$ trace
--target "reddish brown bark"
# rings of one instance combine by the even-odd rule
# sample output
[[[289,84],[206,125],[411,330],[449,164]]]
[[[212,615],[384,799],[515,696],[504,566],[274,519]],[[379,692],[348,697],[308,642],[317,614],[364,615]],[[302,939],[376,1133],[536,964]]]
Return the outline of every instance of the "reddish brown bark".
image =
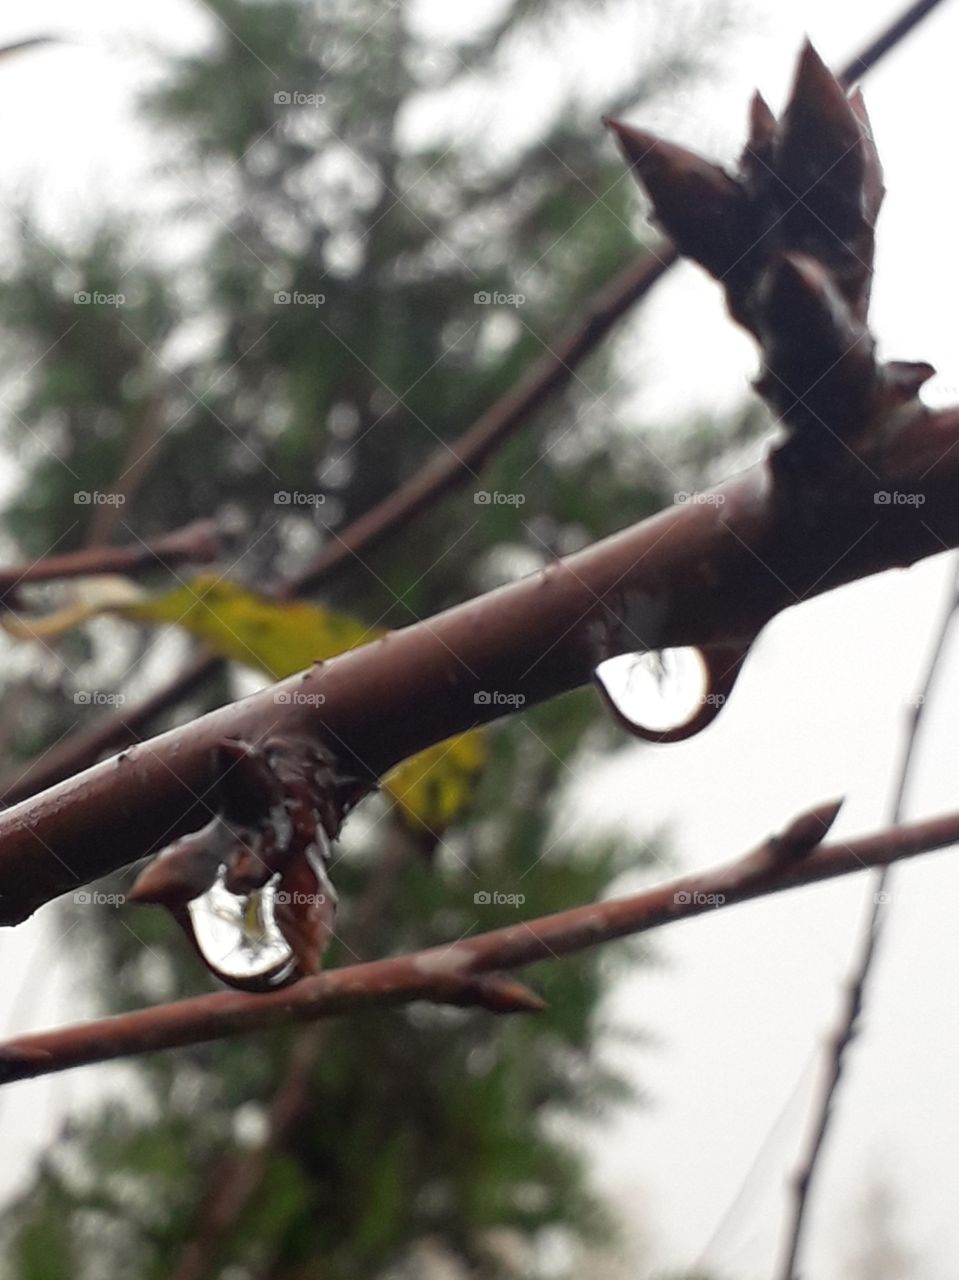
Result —
[[[837,804],[816,807],[793,822],[780,837],[771,837],[742,859],[613,901],[590,904],[409,955],[328,971],[271,994],[220,993],[55,1031],[24,1036],[0,1046],[0,1079],[9,1082],[96,1062],[336,1015],[372,1005],[407,1003],[418,999],[457,1003],[476,1003],[498,1010],[497,993],[512,994],[515,984],[494,977],[494,988],[475,986],[482,976],[547,960],[752,899],[910,857],[959,842],[959,812],[847,841],[817,845],[836,815]],[[506,1004],[512,1009],[531,1008],[520,998]]]

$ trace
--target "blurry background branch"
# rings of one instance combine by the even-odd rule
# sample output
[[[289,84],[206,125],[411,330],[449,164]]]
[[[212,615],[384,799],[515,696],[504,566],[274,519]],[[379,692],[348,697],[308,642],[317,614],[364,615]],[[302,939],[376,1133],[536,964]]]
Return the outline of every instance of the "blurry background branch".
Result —
[[[148,543],[131,543],[118,547],[99,546],[58,555],[47,555],[29,564],[0,569],[0,596],[6,596],[20,586],[35,583],[104,574],[132,576],[163,566],[210,563],[221,555],[222,548],[215,521],[200,519]]]
[[[884,863],[871,880],[871,896],[861,938],[845,984],[843,1008],[827,1044],[827,1075],[811,1116],[806,1149],[793,1180],[793,1204],[788,1223],[781,1280],[797,1280],[799,1257],[807,1224],[816,1175],[822,1163],[848,1052],[861,1027],[864,1004],[891,904],[892,863]],[[947,602],[934,638],[926,670],[909,713],[887,819],[894,828],[901,828],[905,796],[912,775],[919,732],[959,606],[959,564],[952,574]]]

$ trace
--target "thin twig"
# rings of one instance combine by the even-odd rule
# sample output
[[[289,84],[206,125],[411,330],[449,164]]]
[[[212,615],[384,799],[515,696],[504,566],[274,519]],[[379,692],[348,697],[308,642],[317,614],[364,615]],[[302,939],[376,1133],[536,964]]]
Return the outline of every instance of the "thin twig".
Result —
[[[843,1007],[835,1029],[828,1039],[827,1073],[820,1096],[813,1110],[806,1151],[793,1181],[794,1202],[781,1273],[782,1280],[799,1280],[797,1265],[811,1202],[811,1192],[822,1161],[848,1049],[858,1032],[868,986],[874,967],[878,948],[888,920],[892,866],[886,863],[875,875],[872,886],[872,901],[855,958],[846,981]],[[902,742],[900,760],[889,808],[889,823],[895,829],[901,824],[905,793],[911,778],[918,735],[933,684],[938,673],[950,630],[959,610],[959,565],[958,561],[951,581],[947,601],[920,689],[911,709]]]
[[[155,447],[162,436],[164,427],[164,405],[159,392],[154,392],[145,403],[140,419],[119,464],[119,470],[110,490],[113,494],[122,495],[124,508],[128,511],[148,472],[158,462],[161,451]],[[87,547],[105,546],[111,541],[120,517],[121,503],[103,503],[96,507],[88,532]]]
[[[923,18],[940,4],[943,0],[919,0],[891,23],[858,54],[849,61],[838,74],[838,78],[845,83],[849,84],[861,78],[888,52],[913,30]]]
[[[216,523],[208,519],[200,519],[172,531],[149,543],[139,542],[118,547],[100,545],[36,560],[30,564],[0,569],[0,598],[19,587],[37,583],[107,574],[131,576],[154,569],[159,565],[172,566],[187,563],[210,563],[222,553]]]
[[[586,300],[576,326],[562,340],[545,348],[517,385],[500,398],[455,441],[438,448],[424,466],[377,505],[331,539],[323,551],[280,592],[284,595],[297,595],[313,589],[345,563],[372,549],[451,489],[477,476],[477,471],[512,432],[541,408],[547,398],[569,382],[577,366],[593,352],[614,326],[678,260],[676,250],[666,241],[631,265]]]
[[[328,971],[269,994],[218,993],[54,1031],[24,1036],[0,1045],[0,1079],[5,1083],[99,1062],[333,1016],[363,1008],[402,1005],[416,1000],[477,1005],[498,1011],[533,1010],[527,990],[499,973],[559,957],[749,900],[940,849],[959,842],[959,811],[844,842],[817,845],[839,810],[836,802],[812,809],[795,820],[782,835],[765,840],[757,849],[732,863],[681,878],[622,899],[590,904],[408,955]]]

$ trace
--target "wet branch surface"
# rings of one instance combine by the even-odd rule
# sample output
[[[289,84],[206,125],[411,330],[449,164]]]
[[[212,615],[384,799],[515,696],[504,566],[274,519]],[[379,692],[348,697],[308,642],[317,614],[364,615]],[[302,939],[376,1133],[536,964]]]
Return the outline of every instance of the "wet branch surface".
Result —
[[[308,1022],[375,1006],[394,1006],[418,1000],[484,1007],[498,1013],[535,1011],[536,999],[528,989],[500,972],[547,961],[752,899],[905,859],[959,842],[959,812],[843,842],[821,843],[839,809],[835,801],[808,811],[743,857],[714,869],[682,877],[624,898],[582,906],[412,954],[327,971],[272,994],[218,993],[63,1029],[24,1036],[0,1045],[0,1080],[7,1083],[98,1062],[272,1028],[292,1022]]]

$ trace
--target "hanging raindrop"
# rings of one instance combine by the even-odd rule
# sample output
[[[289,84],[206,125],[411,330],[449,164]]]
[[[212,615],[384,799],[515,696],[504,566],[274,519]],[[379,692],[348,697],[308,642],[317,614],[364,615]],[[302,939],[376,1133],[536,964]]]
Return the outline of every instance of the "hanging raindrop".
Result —
[[[704,728],[717,716],[734,684],[749,647],[722,645],[703,649],[692,647],[674,648],[621,655],[604,660],[594,671],[594,680],[611,711],[625,728],[638,737],[655,742],[675,742],[693,736]]]
[[[188,903],[189,918],[196,946],[207,965],[226,981],[237,986],[282,986],[292,975],[295,963],[291,948],[278,927],[274,915],[275,887],[272,882],[246,895],[233,894],[224,886],[224,873],[222,867],[216,881],[207,892]]]
[[[690,647],[621,655],[604,661],[596,670],[596,677],[621,716],[655,734],[670,731],[687,721],[699,708],[707,689],[707,673],[699,651]]]

